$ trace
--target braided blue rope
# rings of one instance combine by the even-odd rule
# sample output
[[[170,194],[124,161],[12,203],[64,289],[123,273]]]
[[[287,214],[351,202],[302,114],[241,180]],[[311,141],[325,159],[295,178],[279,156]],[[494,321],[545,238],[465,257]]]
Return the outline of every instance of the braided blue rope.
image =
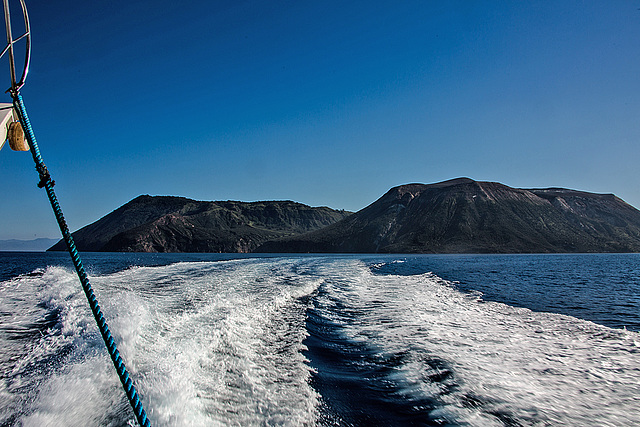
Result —
[[[49,199],[59,226],[91,309],[101,334],[127,396],[140,426],[145,427],[151,427],[140,399],[119,353],[92,289],[73,239],[65,220],[53,188],[55,182],[51,178],[41,156],[21,95],[17,93],[12,93],[13,102],[28,141],[33,158],[40,176],[39,187],[44,187]]]

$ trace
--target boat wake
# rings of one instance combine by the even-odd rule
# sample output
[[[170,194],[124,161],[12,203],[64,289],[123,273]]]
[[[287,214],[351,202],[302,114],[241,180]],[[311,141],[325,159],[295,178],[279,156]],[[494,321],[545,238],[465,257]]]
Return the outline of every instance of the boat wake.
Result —
[[[429,273],[408,275],[380,274],[380,266],[395,259],[371,262],[353,257],[293,257],[205,262],[185,262],[153,267],[133,267],[114,273],[92,277],[92,283],[122,355],[154,425],[541,425],[564,424],[633,425],[639,423],[640,333],[613,329],[569,316],[538,312],[484,300],[478,292],[461,292],[455,285]],[[0,283],[0,343],[3,349],[0,359],[0,424],[10,426],[96,425],[125,426],[135,422],[73,271],[52,266]]]

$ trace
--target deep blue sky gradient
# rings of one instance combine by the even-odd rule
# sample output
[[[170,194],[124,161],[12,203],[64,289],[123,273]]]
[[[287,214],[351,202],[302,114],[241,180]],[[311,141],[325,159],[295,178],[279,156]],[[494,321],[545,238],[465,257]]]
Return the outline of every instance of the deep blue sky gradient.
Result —
[[[32,67],[22,93],[44,158],[57,184],[55,188],[72,231],[89,224],[140,194],[184,196],[201,200],[289,200],[356,211],[368,205],[393,186],[414,182],[430,183],[462,176],[523,188],[556,186],[617,195],[639,208],[638,163],[640,154],[640,0],[585,1],[321,1],[63,1],[27,0],[33,33]],[[44,192],[36,187],[38,179],[29,154],[0,150],[0,239],[60,236]],[[0,75],[8,85],[8,63],[0,61]]]

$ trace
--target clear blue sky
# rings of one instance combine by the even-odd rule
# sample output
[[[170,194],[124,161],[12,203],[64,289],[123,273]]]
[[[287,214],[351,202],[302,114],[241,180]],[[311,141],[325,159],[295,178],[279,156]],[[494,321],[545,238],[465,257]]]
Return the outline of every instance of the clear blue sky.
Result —
[[[614,194],[640,208],[639,164],[640,148],[640,0],[577,1],[243,1],[63,1],[27,0],[33,33],[32,67],[22,93],[45,161],[57,183],[55,188],[72,231],[96,220],[140,194],[183,196],[201,200],[293,200],[308,204],[356,211],[368,205],[393,186],[413,182],[430,183],[462,176],[523,188],[556,186]],[[0,239],[60,236],[44,191],[35,187],[38,180],[30,154],[0,150]],[[8,86],[8,66],[4,58],[0,70]]]

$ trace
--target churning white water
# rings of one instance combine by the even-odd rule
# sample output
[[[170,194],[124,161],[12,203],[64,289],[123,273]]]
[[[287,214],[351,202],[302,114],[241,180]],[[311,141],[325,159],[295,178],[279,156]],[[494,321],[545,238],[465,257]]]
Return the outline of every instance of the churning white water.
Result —
[[[91,277],[91,282],[153,426],[373,424],[454,425],[640,425],[640,333],[614,329],[568,316],[531,310],[483,300],[479,293],[466,293],[432,273],[408,275],[375,274],[375,265],[358,257],[292,257],[205,262],[181,262],[165,266],[133,267],[114,273]],[[4,425],[47,426],[133,426],[134,420],[74,272],[52,265],[0,283],[0,423]]]

